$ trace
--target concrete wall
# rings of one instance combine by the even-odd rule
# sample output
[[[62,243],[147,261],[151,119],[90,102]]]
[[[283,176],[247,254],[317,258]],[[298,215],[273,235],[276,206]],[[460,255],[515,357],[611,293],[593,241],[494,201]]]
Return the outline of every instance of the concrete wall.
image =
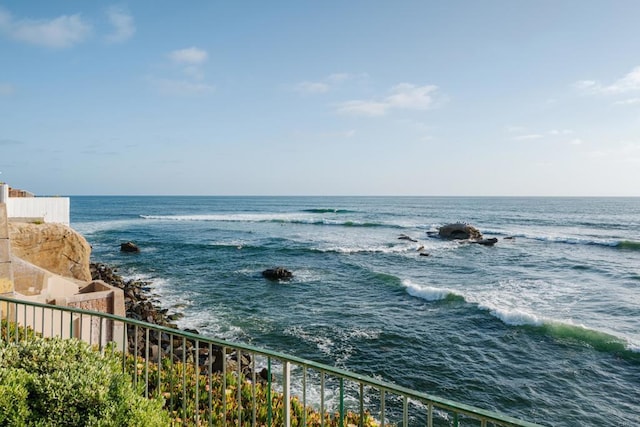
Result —
[[[11,248],[9,237],[6,210],[6,206],[4,203],[0,203],[0,295],[6,294],[11,295],[14,290],[14,278],[12,265]]]
[[[46,337],[76,338],[91,344],[103,347],[110,342],[114,342],[117,350],[126,350],[126,329],[123,323],[107,319],[103,319],[94,315],[63,312],[56,310],[55,306],[76,308],[84,310],[107,313],[125,317],[124,293],[121,289],[111,286],[102,281],[94,281],[79,291],[77,286],[71,281],[61,277],[47,277],[45,281],[49,287],[44,292],[27,295],[17,292],[14,296],[16,304],[11,303],[0,305],[0,319],[3,315],[11,321],[17,321],[20,325],[32,328]],[[36,308],[20,304],[20,301],[26,301],[51,304],[51,308]],[[38,271],[37,277],[42,277]]]
[[[70,199],[66,197],[10,197],[8,192],[9,186],[6,184],[0,184],[0,203],[5,203],[8,217],[43,221],[49,223],[60,223],[68,226],[70,223]]]

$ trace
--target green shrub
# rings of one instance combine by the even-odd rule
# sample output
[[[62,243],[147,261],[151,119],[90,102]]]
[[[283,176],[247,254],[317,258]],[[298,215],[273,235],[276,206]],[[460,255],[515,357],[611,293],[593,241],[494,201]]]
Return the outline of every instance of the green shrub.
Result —
[[[36,338],[28,341],[0,343],[0,425],[17,426],[30,425],[65,426],[161,426],[170,424],[168,414],[161,409],[163,404],[161,399],[146,399],[133,387],[129,376],[123,374],[119,358],[109,352],[102,354],[79,340],[46,339]]]
[[[206,372],[198,372],[192,363],[171,362],[169,358],[163,358],[160,365],[152,363],[145,364],[144,358],[128,355],[126,359],[126,370],[140,382],[148,375],[148,389],[150,394],[163,396],[165,403],[164,408],[170,412],[173,425],[208,426],[210,415],[213,425],[237,425],[239,407],[242,408],[240,417],[243,425],[252,425],[253,411],[255,406],[257,426],[284,426],[283,412],[284,404],[284,395],[269,389],[269,385],[261,381],[254,384],[241,374],[239,382],[237,372],[228,372],[225,378],[218,372],[211,374],[211,382]],[[323,414],[309,406],[305,407],[296,397],[291,397],[291,427],[336,427],[340,425],[340,415],[327,412]],[[362,424],[359,414],[348,411],[342,421],[344,426],[378,427],[379,423],[366,411],[362,418]],[[238,384],[240,384],[240,406],[238,400]],[[209,408],[209,400],[211,394],[211,412]],[[269,401],[272,409],[269,414]],[[159,382],[160,390],[156,389]]]

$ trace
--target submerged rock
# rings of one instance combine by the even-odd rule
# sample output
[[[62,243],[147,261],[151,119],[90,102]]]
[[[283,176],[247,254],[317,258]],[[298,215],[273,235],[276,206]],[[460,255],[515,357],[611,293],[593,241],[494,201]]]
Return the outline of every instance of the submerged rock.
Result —
[[[132,253],[136,253],[140,252],[140,250],[138,246],[134,243],[129,241],[130,242],[122,243],[120,248],[121,252]]]
[[[282,267],[278,267],[271,269],[267,269],[262,272],[262,276],[270,280],[285,280],[289,279],[293,277],[293,273],[290,271]]]

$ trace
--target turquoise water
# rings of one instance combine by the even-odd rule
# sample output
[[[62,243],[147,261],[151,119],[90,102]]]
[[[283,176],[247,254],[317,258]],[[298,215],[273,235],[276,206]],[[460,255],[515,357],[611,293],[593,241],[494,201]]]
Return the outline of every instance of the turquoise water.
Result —
[[[640,424],[640,198],[417,198],[371,197],[71,197],[71,223],[93,246],[92,260],[117,266],[121,275],[150,281],[158,305],[186,314],[178,326],[198,329],[201,333],[229,340],[245,342],[391,381],[403,386],[546,425],[567,426],[634,426]],[[486,236],[500,239],[494,248],[430,239],[425,232],[458,220],[476,225]],[[261,278],[262,270],[283,265],[295,274],[289,283],[273,283]],[[120,254],[119,243],[131,240],[140,246],[141,254]],[[397,239],[403,233],[419,242]],[[419,255],[420,245],[429,256]]]

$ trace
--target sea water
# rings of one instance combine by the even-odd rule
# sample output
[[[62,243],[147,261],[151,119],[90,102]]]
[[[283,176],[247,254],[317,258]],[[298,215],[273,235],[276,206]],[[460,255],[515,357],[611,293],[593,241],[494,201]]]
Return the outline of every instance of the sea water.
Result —
[[[562,426],[640,426],[640,198],[469,198],[425,197],[159,197],[71,196],[71,225],[93,245],[92,260],[114,266],[122,276],[150,281],[156,304],[184,315],[178,326],[198,329],[201,334],[271,349],[364,374],[427,393],[547,425]],[[499,238],[494,247],[440,240],[427,235],[441,225],[460,221],[477,226],[485,236]],[[263,279],[261,271],[278,266],[288,268],[295,276],[284,284]],[[141,248],[140,254],[120,253],[119,244],[131,240]],[[405,234],[417,242],[398,238]]]

